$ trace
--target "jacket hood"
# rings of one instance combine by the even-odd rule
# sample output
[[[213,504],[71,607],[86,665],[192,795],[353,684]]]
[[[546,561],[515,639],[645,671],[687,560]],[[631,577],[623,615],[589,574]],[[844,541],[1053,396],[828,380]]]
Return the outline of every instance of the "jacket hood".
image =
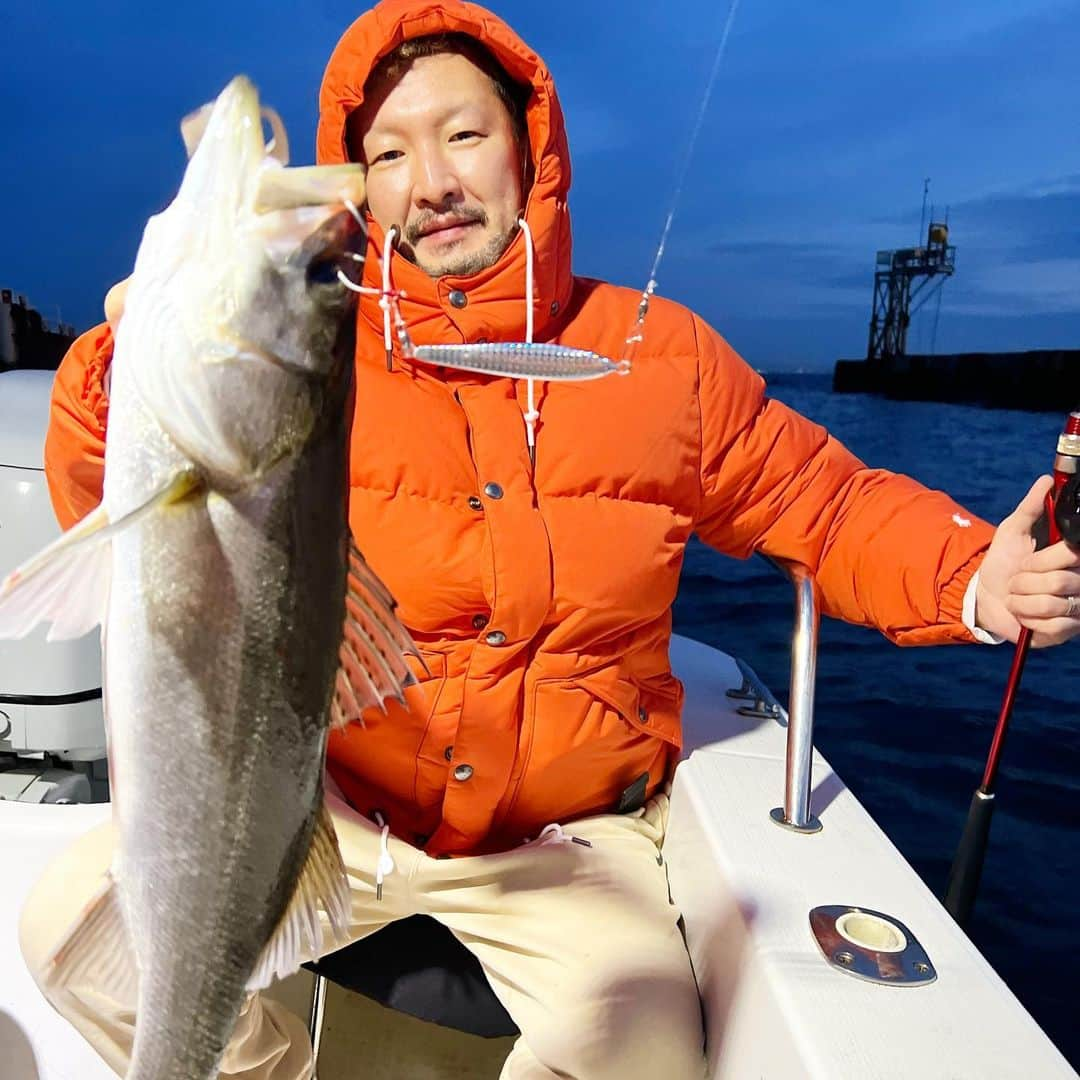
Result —
[[[322,82],[316,156],[320,165],[346,162],[345,128],[348,116],[362,103],[364,84],[378,60],[407,39],[445,32],[462,32],[482,41],[513,79],[532,88],[525,115],[534,175],[524,212],[534,243],[534,335],[538,341],[552,336],[552,324],[567,307],[572,287],[570,222],[567,202],[571,173],[564,118],[547,65],[502,20],[478,5],[457,0],[383,0],[350,25],[333,51]],[[525,331],[526,238],[520,230],[496,264],[473,275],[432,278],[395,252],[391,261],[392,283],[408,295],[400,304],[411,335],[417,344],[523,340]],[[383,233],[369,216],[370,240],[364,279],[369,286],[380,287]],[[377,297],[360,296],[361,321],[382,333],[382,316]],[[449,296],[454,290],[466,294],[464,307],[450,305]]]

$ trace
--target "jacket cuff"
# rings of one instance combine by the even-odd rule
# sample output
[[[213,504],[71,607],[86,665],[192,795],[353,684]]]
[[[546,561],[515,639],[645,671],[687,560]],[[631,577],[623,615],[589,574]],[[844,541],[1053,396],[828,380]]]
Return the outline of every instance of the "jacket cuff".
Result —
[[[939,599],[938,618],[935,624],[901,630],[888,636],[897,644],[905,646],[920,646],[950,643],[971,643],[978,640],[972,629],[963,619],[964,600],[969,584],[980,566],[985,554],[985,548],[972,556],[955,572],[943,588]]]
[[[1005,638],[989,632],[979,627],[975,620],[977,590],[980,572],[976,571],[972,577],[965,592],[962,611],[962,620],[965,626],[979,643],[994,645],[1003,644]]]
[[[969,585],[981,565],[985,554],[984,550],[969,558],[952,576],[941,591],[939,603],[939,624],[962,623],[965,596]]]

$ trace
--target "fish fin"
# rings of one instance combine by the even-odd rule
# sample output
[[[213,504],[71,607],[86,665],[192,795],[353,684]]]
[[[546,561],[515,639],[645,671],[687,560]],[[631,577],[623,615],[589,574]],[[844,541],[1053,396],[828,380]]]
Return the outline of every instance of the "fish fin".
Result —
[[[423,663],[420,653],[408,632],[396,617],[397,601],[367,563],[360,551],[350,540],[348,561],[349,581],[347,597],[364,603],[380,621],[385,629],[394,639],[402,652],[413,655]]]
[[[181,121],[180,128],[186,151],[189,159],[193,156],[205,133],[215,104],[211,102],[204,105],[185,116]]]
[[[338,726],[360,718],[365,709],[375,706],[385,711],[384,700],[393,698],[404,705],[404,690],[417,681],[405,657],[412,655],[422,659],[408,632],[395,614],[396,602],[389,591],[373,572],[357,549],[350,543],[345,622],[335,692],[335,708],[331,710],[333,722]]]
[[[331,729],[341,729],[347,727],[352,721],[341,702],[336,697],[331,701],[330,713]],[[363,721],[360,717],[356,722],[360,723],[363,727]]]
[[[309,166],[265,169],[259,176],[254,205],[255,212],[259,214],[307,207],[343,203],[346,198],[358,206],[364,202],[366,195],[364,166],[352,163],[332,166]]]
[[[0,638],[22,638],[46,621],[52,624],[47,638],[52,641],[76,638],[88,633],[103,618],[109,596],[110,560],[106,532],[110,522],[103,507],[99,507],[0,581]]]
[[[207,129],[216,102],[210,102],[188,114],[181,120],[180,129],[189,160],[193,156]],[[265,147],[266,153],[277,160],[283,165],[287,165],[289,156],[289,146],[285,127],[278,113],[269,107],[261,107],[260,114],[270,127],[271,135]]]
[[[56,641],[81,637],[103,620],[108,602],[111,579],[111,539],[162,506],[180,501],[202,486],[201,477],[192,469],[175,475],[142,505],[114,522],[110,520],[104,506],[100,506],[45,548],[7,575],[0,584],[0,638],[23,638],[41,623],[52,622],[47,640]]]
[[[263,990],[276,980],[289,976],[308,960],[316,958],[324,953],[324,934],[319,911],[326,914],[334,944],[340,946],[346,943],[351,919],[351,900],[349,883],[329,811],[323,802],[320,809],[307,859],[297,881],[293,895],[274,933],[267,944],[247,984],[248,991]]]
[[[91,898],[78,919],[46,960],[43,974],[47,985],[60,987],[83,982],[123,1003],[135,1003],[138,987],[138,971],[113,877],[106,873],[99,889]]]

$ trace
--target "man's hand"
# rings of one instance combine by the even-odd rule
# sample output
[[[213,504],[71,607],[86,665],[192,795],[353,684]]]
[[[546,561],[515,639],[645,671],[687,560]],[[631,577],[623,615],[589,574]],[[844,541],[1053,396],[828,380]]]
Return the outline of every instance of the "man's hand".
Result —
[[[1033,630],[1032,646],[1037,648],[1062,643],[1080,634],[1080,552],[1061,542],[1036,552],[1032,529],[1043,511],[1045,498],[1053,483],[1051,476],[1039,478],[1012,514],[1003,520],[998,527],[980,570],[976,598],[975,622],[980,628],[1015,642],[1022,626]]]
[[[130,282],[130,277],[115,284],[106,295],[104,303],[105,316],[114,336],[120,319],[123,313],[127,289]]]

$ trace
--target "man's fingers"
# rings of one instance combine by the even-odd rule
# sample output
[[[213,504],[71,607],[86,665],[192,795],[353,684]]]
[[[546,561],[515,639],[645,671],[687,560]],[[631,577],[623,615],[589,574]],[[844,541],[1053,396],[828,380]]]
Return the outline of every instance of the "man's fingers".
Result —
[[[1022,572],[1014,576],[1009,582],[1008,588],[1011,594],[1028,595],[1051,595],[1059,597],[1074,595],[1080,595],[1080,571],[1067,569],[1037,573],[1031,572]]]
[[[1076,637],[1078,622],[1077,618],[1059,618],[1044,620],[1023,620],[1024,624],[1029,626],[1033,633],[1032,644],[1034,648],[1042,648],[1064,643]]]
[[[104,303],[105,317],[114,333],[123,313],[127,289],[130,282],[130,277],[115,284],[106,295]]]
[[[1009,597],[1006,606],[1022,625],[1027,625],[1032,621],[1040,622],[1061,620],[1080,621],[1080,598],[1070,601],[1067,596],[1040,594],[1038,595],[1014,595]]]
[[[1024,572],[1044,573],[1062,570],[1080,568],[1080,552],[1062,541],[1024,558],[1022,565]]]
[[[1043,511],[1046,496],[1053,486],[1053,478],[1047,474],[1037,479],[1014,511],[1001,523],[1001,527],[1011,532],[1030,534],[1033,527]]]

